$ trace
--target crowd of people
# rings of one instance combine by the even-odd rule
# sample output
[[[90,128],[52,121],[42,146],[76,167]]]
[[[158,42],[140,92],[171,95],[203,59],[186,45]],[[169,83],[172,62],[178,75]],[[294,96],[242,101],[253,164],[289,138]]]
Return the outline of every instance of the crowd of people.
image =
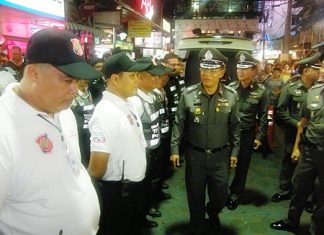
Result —
[[[159,225],[153,218],[163,216],[158,206],[161,201],[173,199],[166,190],[171,186],[166,183],[171,171],[185,164],[185,181],[190,217],[189,224],[192,234],[218,234],[222,225],[218,215],[224,207],[234,211],[240,204],[241,196],[244,192],[252,153],[266,147],[270,149],[274,146],[273,127],[280,128],[284,133],[284,153],[279,179],[278,192],[274,192],[271,201],[275,203],[291,199],[287,218],[272,223],[270,227],[277,230],[298,231],[300,217],[305,207],[313,213],[311,230],[315,235],[324,234],[324,78],[323,54],[318,53],[295,63],[301,73],[285,80],[285,67],[267,64],[260,72],[260,62],[245,51],[238,52],[235,57],[237,79],[227,85],[222,82],[226,69],[227,58],[215,48],[203,48],[199,54],[200,83],[186,87],[182,61],[175,53],[169,53],[161,60],[145,57],[134,60],[126,51],[115,49],[106,58],[94,60],[89,64],[84,60],[83,50],[78,39],[68,31],[56,29],[43,29],[34,34],[28,43],[25,63],[18,59],[21,50],[17,47],[11,63],[17,76],[4,69],[0,72],[1,96],[0,105],[0,234],[17,234],[142,235],[144,227],[155,227]],[[229,180],[229,169],[235,171],[233,179]]]

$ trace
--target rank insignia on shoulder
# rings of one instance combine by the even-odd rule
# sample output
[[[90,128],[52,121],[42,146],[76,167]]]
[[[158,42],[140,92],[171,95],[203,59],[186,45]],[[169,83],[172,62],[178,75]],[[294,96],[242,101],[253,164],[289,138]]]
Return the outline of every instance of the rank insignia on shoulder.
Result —
[[[223,98],[219,98],[218,100],[222,103],[228,102],[228,100]]]
[[[299,90],[295,90],[296,95],[300,95],[301,93],[301,91]]]
[[[228,107],[229,105],[229,103],[223,103],[225,104],[223,105]]]
[[[198,108],[196,108],[194,113],[196,114],[194,115],[200,115],[201,113],[201,108],[199,106]]]
[[[258,94],[258,92],[255,92],[251,91],[250,94],[252,96],[257,96]]]

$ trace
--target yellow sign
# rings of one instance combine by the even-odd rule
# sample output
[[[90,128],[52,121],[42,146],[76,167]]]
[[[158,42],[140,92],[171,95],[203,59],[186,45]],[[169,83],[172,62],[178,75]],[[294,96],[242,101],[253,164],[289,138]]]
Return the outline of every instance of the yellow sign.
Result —
[[[151,36],[152,26],[151,22],[147,21],[129,21],[128,24],[128,37],[134,38],[135,37],[149,37]]]

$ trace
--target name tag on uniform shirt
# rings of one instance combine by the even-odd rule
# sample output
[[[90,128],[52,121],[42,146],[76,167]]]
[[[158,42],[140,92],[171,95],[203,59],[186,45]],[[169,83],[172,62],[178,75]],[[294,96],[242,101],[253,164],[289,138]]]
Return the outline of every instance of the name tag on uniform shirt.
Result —
[[[175,91],[176,90],[176,86],[171,86],[170,89],[171,91]]]
[[[185,81],[184,80],[180,80],[179,83],[181,85],[185,84]]]

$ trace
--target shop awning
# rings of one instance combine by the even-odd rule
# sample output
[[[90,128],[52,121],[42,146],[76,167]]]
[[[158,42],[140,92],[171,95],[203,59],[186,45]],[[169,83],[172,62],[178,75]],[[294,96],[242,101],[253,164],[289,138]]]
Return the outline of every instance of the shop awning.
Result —
[[[65,22],[65,28],[69,30],[80,30],[89,32],[94,34],[95,36],[100,37],[102,38],[106,36],[105,32],[101,29],[87,26],[85,25],[69,22]]]

